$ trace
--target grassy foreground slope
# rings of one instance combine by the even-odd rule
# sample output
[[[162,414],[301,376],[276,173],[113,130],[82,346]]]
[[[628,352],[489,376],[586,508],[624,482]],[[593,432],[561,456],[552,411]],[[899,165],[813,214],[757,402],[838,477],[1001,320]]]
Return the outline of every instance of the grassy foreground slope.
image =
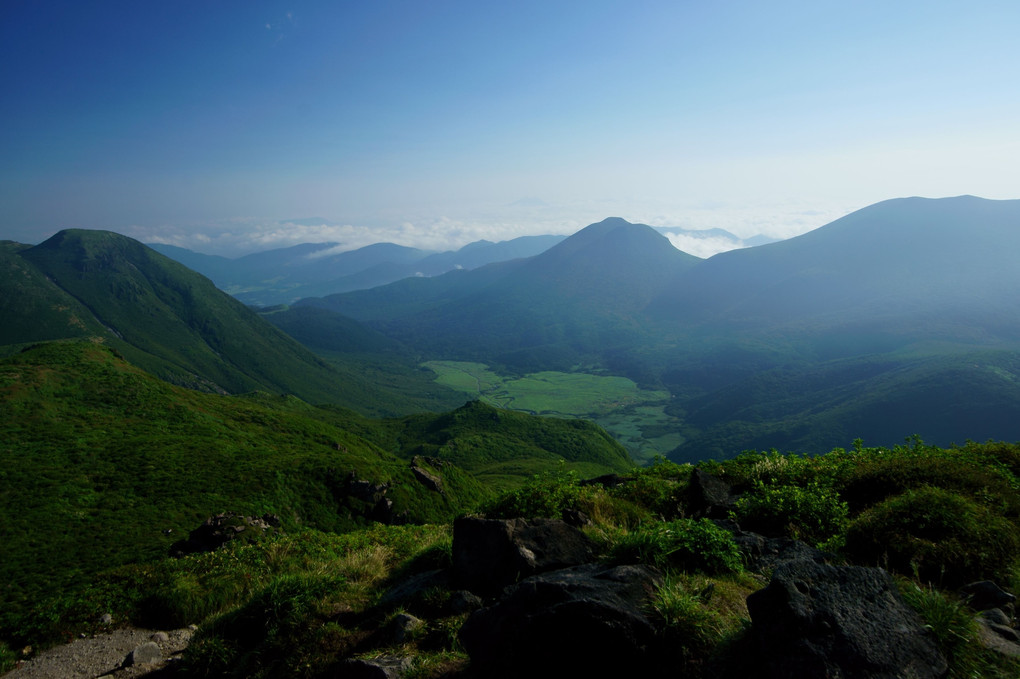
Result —
[[[94,343],[52,343],[37,346],[0,361],[0,558],[0,606],[30,605],[34,598],[109,567],[162,557],[171,545],[208,516],[221,511],[279,515],[286,530],[310,527],[325,531],[346,531],[365,524],[371,506],[348,493],[349,475],[376,484],[387,483],[395,514],[413,522],[445,520],[474,506],[496,487],[519,484],[531,474],[565,465],[588,473],[628,470],[627,453],[597,428],[515,414],[509,418],[477,403],[445,416],[429,415],[374,421],[343,409],[314,407],[296,398],[257,393],[231,397],[183,389],[154,378],[119,357],[112,349]],[[415,460],[442,478],[443,493],[434,492],[415,479],[409,459],[421,454],[447,459]],[[492,425],[493,414],[502,421],[497,428]],[[446,454],[468,449],[472,455]],[[484,433],[498,428],[491,440]]]
[[[118,619],[178,625],[196,621],[201,626],[174,677],[335,677],[344,658],[404,658],[410,677],[439,679],[478,678],[456,634],[469,614],[452,604],[456,594],[434,570],[451,566],[451,532],[448,524],[421,526],[375,526],[338,536],[308,529],[217,552],[116,569],[100,575],[89,589],[42,612],[43,627],[35,621],[9,631],[7,653],[55,625],[92,621],[111,610]],[[959,586],[988,577],[1014,593],[1020,588],[1020,445],[1001,443],[969,444],[944,450],[915,440],[890,448],[865,448],[861,442],[814,457],[752,451],[732,460],[699,464],[737,495],[729,516],[744,528],[765,536],[795,538],[829,551],[833,563],[885,567],[908,605],[915,609],[950,666],[947,676],[1011,679],[1020,673],[1020,659],[990,651],[979,642],[980,628]],[[573,474],[546,474],[486,502],[480,509],[489,518],[560,516],[564,510],[581,510],[594,522],[584,529],[603,563],[652,565],[664,572],[663,582],[650,593],[647,615],[670,652],[656,676],[737,678],[760,676],[763,653],[745,599],[768,583],[770,566],[757,562],[753,549],[743,554],[729,532],[707,518],[690,518],[702,505],[693,466],[662,462],[630,473],[618,484],[580,483]],[[408,612],[419,621],[402,639],[395,639],[394,625]]]

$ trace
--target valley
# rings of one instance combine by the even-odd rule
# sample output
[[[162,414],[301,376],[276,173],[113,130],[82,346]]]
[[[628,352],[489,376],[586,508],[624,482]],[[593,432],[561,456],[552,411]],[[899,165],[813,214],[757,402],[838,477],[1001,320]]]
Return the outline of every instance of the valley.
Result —
[[[483,364],[457,361],[429,361],[422,365],[436,373],[436,382],[478,398],[484,402],[497,407],[545,416],[589,419],[605,429],[625,447],[638,464],[648,464],[657,456],[663,456],[684,441],[679,433],[682,422],[664,412],[671,395],[666,391],[642,389],[629,378],[566,372],[547,371],[516,377],[498,375]]]

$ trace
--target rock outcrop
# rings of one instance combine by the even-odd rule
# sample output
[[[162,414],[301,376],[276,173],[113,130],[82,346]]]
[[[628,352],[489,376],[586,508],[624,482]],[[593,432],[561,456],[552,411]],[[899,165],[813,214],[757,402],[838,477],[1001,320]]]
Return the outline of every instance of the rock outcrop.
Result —
[[[461,629],[460,638],[480,676],[491,677],[531,676],[582,677],[658,676],[661,637],[647,615],[649,595],[662,582],[658,571],[646,566],[607,567],[596,563],[531,576],[508,589],[502,599],[492,606],[472,613]]]
[[[903,602],[888,572],[878,568],[824,565],[806,559],[780,564],[767,587],[749,596],[747,602],[752,621],[752,632],[761,654],[762,676],[771,679],[804,679],[838,677],[845,679],[935,679],[945,676],[948,664],[937,648],[931,633],[925,629],[917,615]]]
[[[452,578],[456,586],[483,596],[494,596],[504,587],[530,575],[586,563],[594,560],[591,542],[581,531],[561,520],[547,519],[513,519],[503,520],[466,517],[455,520],[452,553]]]
[[[722,519],[728,517],[733,506],[734,500],[730,484],[720,478],[697,468],[692,473],[685,498],[690,516],[697,518],[702,517]]]
[[[260,517],[239,515],[234,513],[222,513],[208,518],[202,525],[190,532],[187,539],[175,542],[170,548],[170,556],[179,557],[189,554],[215,551],[231,541],[239,540],[250,542],[277,531],[280,525],[280,519],[275,515],[267,514]]]

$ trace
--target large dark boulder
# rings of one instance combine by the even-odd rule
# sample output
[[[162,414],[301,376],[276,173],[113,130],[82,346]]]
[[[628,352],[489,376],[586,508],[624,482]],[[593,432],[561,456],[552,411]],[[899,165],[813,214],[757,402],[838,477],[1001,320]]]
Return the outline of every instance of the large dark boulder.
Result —
[[[817,563],[830,563],[838,560],[835,555],[821,551],[801,541],[790,538],[768,538],[756,533],[737,530],[734,534],[734,540],[745,562],[747,570],[758,573],[766,573],[774,571],[781,564],[798,561],[811,561]]]
[[[686,492],[686,501],[689,516],[696,518],[702,517],[722,519],[727,518],[734,504],[734,500],[730,484],[718,477],[696,467],[691,476]]]
[[[838,677],[842,679],[898,679],[904,677],[923,679],[943,677],[947,670],[946,660],[937,649],[931,633],[925,629],[917,615],[903,602],[888,572],[877,568],[826,565],[805,560],[784,563],[777,567],[768,586],[748,597],[747,602],[752,622],[752,633],[761,654],[762,676],[772,679],[804,679]]]
[[[526,579],[509,589],[499,603],[471,614],[461,629],[460,639],[480,677],[532,676],[597,678],[628,676],[654,676],[662,656],[661,638],[647,615],[649,595],[662,582],[659,573],[648,566],[626,566],[608,567],[596,563],[540,574]]]
[[[586,563],[593,560],[592,543],[581,531],[561,520],[547,519],[516,519],[502,520],[465,517],[455,520],[452,550],[452,576],[456,586],[484,596],[494,596],[506,586],[531,575]]]

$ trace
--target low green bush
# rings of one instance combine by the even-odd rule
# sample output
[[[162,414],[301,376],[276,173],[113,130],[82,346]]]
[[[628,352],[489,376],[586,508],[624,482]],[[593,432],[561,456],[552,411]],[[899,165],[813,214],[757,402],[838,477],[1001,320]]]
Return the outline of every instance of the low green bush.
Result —
[[[794,537],[817,545],[841,536],[847,525],[849,510],[834,489],[812,481],[803,486],[795,485],[766,485],[761,481],[755,481],[750,490],[737,500],[732,515],[742,528],[768,535]]]
[[[845,549],[847,555],[858,562],[881,565],[907,576],[914,575],[923,581],[949,587],[980,579],[1006,577],[1020,554],[1016,526],[981,503],[952,491],[926,486],[894,496],[863,512],[851,522],[848,528]]]
[[[0,641],[0,673],[4,673],[14,669],[17,661],[17,654],[5,643]]]
[[[741,571],[742,567],[740,553],[730,533],[706,519],[680,519],[672,521],[647,525],[619,537],[609,553],[609,560],[614,563],[643,563],[661,568],[682,571],[697,571],[711,574]]]
[[[600,489],[595,486],[579,486],[577,472],[558,472],[537,475],[517,489],[505,492],[493,500],[482,505],[480,511],[490,518],[559,518],[564,510],[571,509],[577,510]]]
[[[610,495],[614,498],[627,501],[645,509],[649,514],[666,519],[678,518],[682,511],[682,500],[683,492],[686,487],[686,479],[682,482],[675,478],[654,473],[637,473],[634,479],[618,486],[610,491]]]

